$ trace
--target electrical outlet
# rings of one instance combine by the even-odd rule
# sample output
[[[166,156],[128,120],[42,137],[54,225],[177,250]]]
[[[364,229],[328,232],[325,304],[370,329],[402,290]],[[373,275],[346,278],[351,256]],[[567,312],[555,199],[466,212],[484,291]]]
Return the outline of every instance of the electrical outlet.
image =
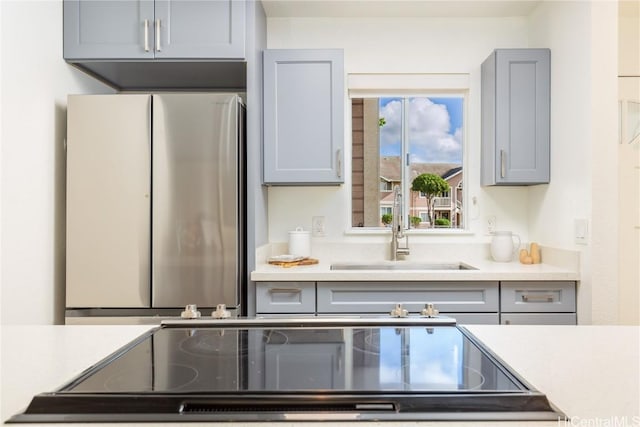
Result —
[[[491,234],[492,233],[496,230],[496,216],[488,216],[487,219],[486,223],[487,227],[487,233]]]
[[[315,237],[323,237],[325,234],[325,217],[323,216],[313,216],[312,219],[312,236]]]

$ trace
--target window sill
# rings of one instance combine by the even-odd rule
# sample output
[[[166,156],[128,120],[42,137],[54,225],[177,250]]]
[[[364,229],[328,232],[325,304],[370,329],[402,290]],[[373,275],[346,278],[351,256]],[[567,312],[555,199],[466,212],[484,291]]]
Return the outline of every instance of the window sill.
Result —
[[[424,236],[428,235],[449,236],[472,236],[476,234],[470,230],[458,229],[439,229],[430,229],[420,230],[412,229],[403,231],[405,234],[411,236]],[[353,235],[357,236],[368,235],[391,235],[391,228],[367,227],[356,227],[345,230],[344,235]]]

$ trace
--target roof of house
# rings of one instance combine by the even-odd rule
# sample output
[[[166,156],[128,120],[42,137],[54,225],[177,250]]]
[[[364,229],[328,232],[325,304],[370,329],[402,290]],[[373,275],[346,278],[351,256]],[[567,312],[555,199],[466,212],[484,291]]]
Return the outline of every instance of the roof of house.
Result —
[[[458,164],[446,163],[411,163],[411,172],[412,176],[417,176],[424,173],[431,173],[443,177],[443,178],[452,176],[463,168]],[[380,158],[380,178],[390,181],[400,181],[401,173],[401,164],[399,156],[384,156]]]
[[[446,180],[456,175],[462,171],[462,166],[458,166],[458,167],[453,168],[441,175],[442,178]]]

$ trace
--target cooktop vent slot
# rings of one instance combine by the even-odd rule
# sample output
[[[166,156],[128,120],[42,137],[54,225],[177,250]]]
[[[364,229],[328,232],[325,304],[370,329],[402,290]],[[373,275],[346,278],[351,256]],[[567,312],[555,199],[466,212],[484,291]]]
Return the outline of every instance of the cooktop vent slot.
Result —
[[[224,403],[194,402],[185,402],[180,409],[180,413],[216,413],[261,412],[297,413],[304,412],[314,413],[323,412],[362,412],[373,411],[377,412],[388,411],[396,411],[394,403],[354,403],[306,402],[298,404],[273,402],[275,403],[234,403],[228,404]]]

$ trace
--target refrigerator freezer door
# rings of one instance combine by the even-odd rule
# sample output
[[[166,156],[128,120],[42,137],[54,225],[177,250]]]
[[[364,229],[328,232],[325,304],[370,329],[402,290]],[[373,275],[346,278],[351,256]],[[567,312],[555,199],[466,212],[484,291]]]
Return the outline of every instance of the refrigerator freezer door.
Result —
[[[66,308],[99,307],[111,308],[150,307],[149,273],[150,243],[150,228],[151,100],[149,95],[79,95],[68,97],[67,160],[67,213]]]
[[[161,94],[153,97],[153,127],[154,141],[152,159],[153,191],[152,200],[152,306],[157,308],[178,307],[193,304],[203,307],[211,307],[223,303],[230,307],[238,307],[240,217],[238,208],[240,199],[238,165],[238,96],[229,94]]]

